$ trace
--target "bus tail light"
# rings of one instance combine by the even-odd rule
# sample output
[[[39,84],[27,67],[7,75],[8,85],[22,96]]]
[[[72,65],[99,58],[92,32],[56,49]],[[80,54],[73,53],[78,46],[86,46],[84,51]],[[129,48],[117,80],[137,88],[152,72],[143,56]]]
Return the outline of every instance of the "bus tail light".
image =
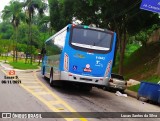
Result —
[[[108,63],[105,75],[107,77],[111,70],[112,63],[112,59],[111,61],[108,62],[110,63]]]
[[[68,74],[68,76],[72,76],[72,74]]]
[[[103,81],[103,78],[99,79],[102,81]]]
[[[72,23],[72,27],[75,27],[77,25],[73,24]]]
[[[64,57],[64,70],[67,71],[69,70],[69,57],[65,52]]]

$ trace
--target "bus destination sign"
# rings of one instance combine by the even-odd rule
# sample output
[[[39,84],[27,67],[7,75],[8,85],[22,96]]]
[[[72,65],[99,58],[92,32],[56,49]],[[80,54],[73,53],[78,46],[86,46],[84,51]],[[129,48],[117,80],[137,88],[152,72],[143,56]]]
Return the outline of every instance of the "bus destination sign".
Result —
[[[142,2],[140,8],[141,9],[147,10],[150,11],[157,13],[160,13],[160,0],[142,0]]]

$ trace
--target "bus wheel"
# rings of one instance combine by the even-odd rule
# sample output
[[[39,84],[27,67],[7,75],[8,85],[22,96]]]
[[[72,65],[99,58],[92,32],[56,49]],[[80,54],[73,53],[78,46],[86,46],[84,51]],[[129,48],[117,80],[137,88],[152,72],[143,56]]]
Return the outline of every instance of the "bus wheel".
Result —
[[[44,65],[42,72],[43,78],[46,79],[45,72],[45,67]]]
[[[53,69],[51,69],[50,73],[50,77],[49,82],[50,86],[53,86]]]
[[[42,75],[45,75],[45,66],[43,66]]]

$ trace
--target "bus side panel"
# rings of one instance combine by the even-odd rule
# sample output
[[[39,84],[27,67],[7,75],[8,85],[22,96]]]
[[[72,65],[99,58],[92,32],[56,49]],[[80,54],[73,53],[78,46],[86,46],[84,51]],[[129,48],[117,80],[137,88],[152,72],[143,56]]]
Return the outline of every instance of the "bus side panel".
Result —
[[[114,35],[112,47],[111,55],[112,61],[109,62],[107,66],[106,71],[104,76],[107,77],[109,77],[110,78],[112,70],[113,63],[114,59],[115,50],[116,44],[116,33],[114,33]]]
[[[48,39],[46,40],[45,44],[45,48],[46,52],[43,60],[42,65],[41,73],[45,76],[49,78],[50,78],[50,73],[52,68],[53,70],[53,80],[59,80],[60,74],[60,67],[63,63],[62,58],[63,60],[63,53],[62,53],[64,49],[63,50],[66,38],[67,30],[67,26],[60,31]]]
[[[65,44],[60,57],[60,64],[59,69],[60,71],[64,71],[64,60],[65,56],[64,56],[66,52],[67,47],[68,49],[67,45],[69,42],[70,35],[70,31],[67,31],[66,35]],[[72,25],[68,25],[68,28],[72,27],[70,26]]]

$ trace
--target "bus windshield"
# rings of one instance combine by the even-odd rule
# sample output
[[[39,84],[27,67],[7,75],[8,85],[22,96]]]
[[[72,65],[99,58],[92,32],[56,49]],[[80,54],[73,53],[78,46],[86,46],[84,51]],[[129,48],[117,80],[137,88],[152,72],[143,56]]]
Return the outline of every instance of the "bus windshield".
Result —
[[[77,28],[73,28],[71,43],[71,45],[83,48],[98,50],[109,51],[111,47],[112,39],[113,34],[112,33],[108,33],[104,31],[102,31],[91,29]]]

